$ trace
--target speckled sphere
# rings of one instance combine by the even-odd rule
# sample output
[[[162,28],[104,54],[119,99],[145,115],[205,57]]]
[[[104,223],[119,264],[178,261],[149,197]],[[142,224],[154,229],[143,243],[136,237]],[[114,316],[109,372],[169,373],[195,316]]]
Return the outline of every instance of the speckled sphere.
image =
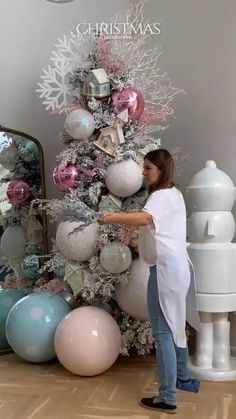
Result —
[[[96,242],[98,235],[99,227],[98,223],[94,223],[85,228],[83,231],[79,231],[72,233],[74,230],[80,226],[80,222],[72,222],[66,221],[60,223],[57,230],[56,237],[56,242],[62,254],[67,258],[71,260],[79,261],[86,261],[90,259],[96,252]]]
[[[142,170],[141,166],[131,159],[125,160],[119,162],[113,163],[108,167],[107,172],[105,178],[106,185],[109,191],[116,196],[124,198],[130,196],[134,194],[141,188],[143,180]]]

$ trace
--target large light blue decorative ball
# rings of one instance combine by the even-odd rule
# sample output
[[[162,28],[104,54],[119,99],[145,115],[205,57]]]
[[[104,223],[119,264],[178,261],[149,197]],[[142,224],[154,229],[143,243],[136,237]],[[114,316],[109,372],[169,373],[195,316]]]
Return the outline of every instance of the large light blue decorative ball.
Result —
[[[26,293],[24,291],[16,289],[0,289],[0,352],[9,351],[10,347],[6,338],[5,330],[5,326],[8,314],[11,309],[15,304],[16,302],[24,297]]]
[[[61,321],[71,310],[67,302],[61,296],[50,293],[34,293],[27,296],[14,305],[8,315],[6,323],[6,333],[7,339],[14,352],[22,358],[33,363],[39,363],[48,361],[53,359],[56,355],[54,348],[54,336],[58,325]]]

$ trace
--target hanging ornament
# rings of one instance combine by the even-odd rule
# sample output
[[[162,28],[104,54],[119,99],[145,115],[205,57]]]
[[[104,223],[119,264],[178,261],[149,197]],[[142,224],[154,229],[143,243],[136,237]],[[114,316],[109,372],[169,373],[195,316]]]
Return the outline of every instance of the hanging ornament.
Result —
[[[6,193],[8,199],[13,206],[21,207],[25,205],[30,201],[31,197],[30,189],[29,185],[25,182],[21,180],[14,180],[9,182]]]
[[[84,268],[79,262],[71,261],[68,260],[66,263],[64,280],[68,283],[72,290],[74,297],[78,297],[83,290],[84,289],[84,285],[85,273]]]
[[[36,210],[31,206],[28,215],[26,226],[25,225],[27,236],[27,243],[30,244],[36,244],[43,243],[43,227],[37,216],[38,215]]]
[[[58,277],[58,278],[63,279],[65,275],[65,259],[63,255],[61,254],[56,254],[52,259],[54,268],[53,269],[54,274]]]
[[[115,241],[103,247],[100,254],[100,261],[103,268],[107,271],[111,273],[121,273],[127,270],[131,264],[132,260],[132,255],[129,247],[122,243]]]
[[[138,191],[142,185],[143,179],[142,172],[141,168],[134,160],[130,159],[128,160],[124,160],[119,162],[113,163],[108,167],[105,178],[105,182],[108,189],[111,193],[119,197],[127,197],[132,195]]]
[[[33,141],[29,140],[26,140],[19,144],[18,150],[20,157],[26,162],[32,162],[38,160],[39,160],[39,150],[37,146]]]
[[[122,201],[117,197],[111,194],[107,194],[109,195],[103,196],[102,195],[101,200],[99,204],[99,210],[105,212],[105,211],[114,212],[120,212],[121,210],[122,205]]]
[[[124,123],[127,123],[128,121],[128,110],[126,107],[126,109],[116,115],[117,116],[117,120],[118,119]]]
[[[125,110],[126,109],[128,109],[128,116],[130,121],[134,121],[138,120],[141,116],[144,110],[144,100],[142,94],[136,89],[132,87],[129,87],[124,89],[120,91],[115,92],[112,96],[112,106],[114,113],[118,114]]]
[[[94,97],[99,99],[110,96],[111,95],[110,80],[106,72],[103,68],[98,68],[100,69],[95,69],[91,70],[86,80],[83,84],[83,93],[84,95]]]
[[[150,153],[148,152],[156,150],[160,148],[160,139],[159,139],[154,142],[156,143],[150,143],[146,145],[146,146],[142,148],[137,151],[137,157],[140,164],[143,164],[144,159],[147,153]]]
[[[68,115],[65,122],[65,129],[70,136],[74,139],[81,140],[87,139],[93,134],[95,127],[95,122],[92,114],[86,110],[82,109],[76,109],[71,112]]]
[[[32,255],[27,255],[24,259],[22,265],[23,272],[25,276],[26,277],[32,279],[39,279],[41,275],[40,275],[38,271],[40,267],[39,256],[34,254]]]
[[[99,131],[101,132],[98,138],[94,143],[97,147],[109,155],[113,156],[114,155],[119,144],[121,144],[125,142],[124,137],[122,126],[122,122],[120,120],[120,124],[117,120],[114,125],[103,128]]]
[[[69,164],[66,166],[62,164],[61,164],[55,168],[53,172],[53,178],[54,182],[58,189],[59,189],[64,192],[76,187],[80,174],[80,170],[75,166],[77,165]]]

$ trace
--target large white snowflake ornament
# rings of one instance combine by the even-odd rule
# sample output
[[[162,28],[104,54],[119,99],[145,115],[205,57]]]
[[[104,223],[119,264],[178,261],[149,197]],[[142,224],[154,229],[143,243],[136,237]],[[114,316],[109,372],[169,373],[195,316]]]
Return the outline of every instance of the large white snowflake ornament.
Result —
[[[49,65],[48,68],[43,70],[43,74],[41,76],[42,82],[37,83],[39,87],[36,91],[41,99],[43,99],[42,103],[45,107],[47,111],[62,113],[71,101],[71,96],[68,83],[68,78],[70,71],[70,66],[66,63],[60,62],[56,63],[54,67]]]
[[[69,84],[69,77],[74,68],[79,67],[86,67],[88,64],[88,50],[91,54],[91,40],[88,36],[86,40],[82,37],[76,37],[72,33],[70,37],[63,36],[63,38],[58,38],[57,42],[55,45],[56,50],[52,52],[50,60],[53,64],[49,65],[47,69],[43,69],[43,73],[40,77],[42,81],[38,83],[38,87],[36,91],[43,100],[42,102],[46,109],[48,111],[60,113],[68,111],[73,99]]]

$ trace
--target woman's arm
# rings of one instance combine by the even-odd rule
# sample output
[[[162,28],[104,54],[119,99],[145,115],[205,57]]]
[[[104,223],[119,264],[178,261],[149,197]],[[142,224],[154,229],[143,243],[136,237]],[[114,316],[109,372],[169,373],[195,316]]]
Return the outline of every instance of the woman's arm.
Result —
[[[141,212],[129,213],[105,213],[100,221],[101,224],[124,224],[134,226],[146,226],[152,223],[152,217],[149,213],[139,211]]]

